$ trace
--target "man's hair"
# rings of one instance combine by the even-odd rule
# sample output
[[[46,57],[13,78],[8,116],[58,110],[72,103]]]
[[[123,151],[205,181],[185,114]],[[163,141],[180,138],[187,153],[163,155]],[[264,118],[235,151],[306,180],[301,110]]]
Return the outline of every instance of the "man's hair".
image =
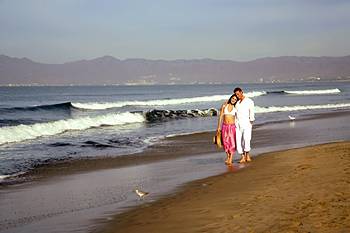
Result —
[[[234,93],[238,92],[236,91],[243,92],[241,88],[240,87],[236,87],[233,92]]]

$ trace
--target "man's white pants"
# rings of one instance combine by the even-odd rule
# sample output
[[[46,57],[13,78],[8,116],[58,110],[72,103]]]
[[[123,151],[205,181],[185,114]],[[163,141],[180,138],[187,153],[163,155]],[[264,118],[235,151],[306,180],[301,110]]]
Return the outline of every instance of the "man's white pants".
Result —
[[[239,154],[243,154],[243,152],[249,152],[251,149],[250,144],[252,133],[252,125],[251,124],[242,126],[237,125],[236,130],[236,147],[237,151]]]

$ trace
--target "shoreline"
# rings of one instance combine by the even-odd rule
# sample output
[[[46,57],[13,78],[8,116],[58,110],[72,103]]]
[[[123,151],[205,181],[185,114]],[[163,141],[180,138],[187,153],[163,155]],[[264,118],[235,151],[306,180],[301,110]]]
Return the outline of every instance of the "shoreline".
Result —
[[[173,136],[165,138],[155,144],[150,146],[141,152],[117,156],[103,156],[91,158],[85,158],[70,160],[66,160],[40,165],[25,173],[20,173],[16,176],[10,176],[0,181],[0,189],[8,187],[13,185],[46,179],[51,177],[68,175],[104,169],[119,168],[161,161],[189,156],[212,153],[220,153],[224,151],[217,149],[212,142],[212,138],[215,133],[214,131],[208,131],[206,132],[199,132]],[[350,110],[344,110],[325,113],[308,114],[295,121],[284,120],[280,121],[268,122],[254,125],[252,144],[256,148],[266,147],[266,140],[261,139],[277,130],[269,128],[270,126],[282,124],[298,124],[302,122],[350,116]],[[268,150],[256,151],[260,153],[268,151]],[[296,145],[298,147],[303,145]],[[281,137],[285,137],[283,134]]]
[[[123,213],[114,216],[104,227],[93,232],[109,233],[114,232],[199,232],[349,232],[350,225],[350,141],[337,142],[267,153],[254,159],[247,169],[241,169],[235,172],[227,172],[223,174],[194,181],[184,185],[173,195],[168,195],[153,203],[147,203]]]
[[[151,158],[144,160],[142,156],[138,156],[131,160],[126,159],[122,165],[117,159],[113,165],[107,158],[102,164],[94,164],[92,160],[85,166],[75,164],[65,167],[62,163],[62,167],[42,168],[42,175],[32,182],[28,182],[18,185],[10,185],[0,189],[0,230],[9,233],[22,231],[29,233],[49,232],[53,227],[59,232],[88,232],[102,226],[112,218],[115,214],[124,212],[143,203],[148,205],[174,192],[176,193],[180,187],[196,180],[238,170],[237,174],[244,170],[249,170],[254,163],[248,165],[249,169],[238,169],[243,166],[237,164],[229,169],[224,164],[224,154],[222,150],[217,151],[215,145],[212,144],[212,134],[208,132],[203,134],[189,135],[171,138],[171,143],[162,143],[157,155],[149,154]],[[348,120],[350,113],[336,113],[312,120],[302,120],[301,118],[294,122],[281,122],[259,126],[254,129],[254,137],[253,159],[258,161],[262,157],[269,156],[256,156],[268,151],[274,151],[334,141],[350,140]],[[151,191],[151,195],[142,203],[132,191],[135,187],[147,191]],[[215,153],[206,153],[207,148],[213,149]],[[152,156],[160,156],[155,161]],[[194,156],[192,152],[201,152]]]

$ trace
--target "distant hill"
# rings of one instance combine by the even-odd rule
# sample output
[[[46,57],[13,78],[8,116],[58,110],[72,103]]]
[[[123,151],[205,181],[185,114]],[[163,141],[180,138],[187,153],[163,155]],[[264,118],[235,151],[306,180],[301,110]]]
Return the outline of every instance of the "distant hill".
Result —
[[[267,82],[285,82],[306,80],[310,81],[317,80],[350,80],[350,56],[338,57],[297,57],[287,56],[283,57],[263,58],[250,61],[242,62],[227,60],[200,59],[188,60],[161,60],[131,59],[121,60],[110,56],[106,56],[90,60],[83,60],[61,64],[46,64],[35,62],[27,58],[15,58],[3,55],[0,55],[0,85],[15,84],[27,85],[31,84],[54,85],[67,85],[71,84],[82,85],[125,84],[145,84],[198,83]]]

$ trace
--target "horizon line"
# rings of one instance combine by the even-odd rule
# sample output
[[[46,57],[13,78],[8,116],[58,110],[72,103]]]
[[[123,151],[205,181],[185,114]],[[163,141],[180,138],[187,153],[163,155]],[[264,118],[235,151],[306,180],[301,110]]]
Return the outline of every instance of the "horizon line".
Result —
[[[85,61],[91,61],[106,58],[108,58],[116,60],[123,62],[124,61],[135,60],[156,61],[164,61],[168,62],[181,61],[201,61],[205,60],[220,61],[225,61],[241,63],[247,62],[251,62],[263,59],[289,58],[341,58],[350,57],[350,53],[349,55],[339,56],[308,56],[304,55],[300,56],[296,55],[291,55],[271,56],[261,57],[249,60],[240,61],[229,59],[225,59],[203,58],[193,58],[185,59],[187,58],[171,59],[159,59],[137,58],[129,58],[121,59],[111,55],[105,55],[88,59],[82,59],[69,61],[61,63],[47,63],[33,60],[33,59],[26,57],[19,57],[11,56],[3,54],[0,54],[0,57],[5,57],[9,58],[16,59],[28,60],[35,63],[51,65],[60,65],[78,62]]]

